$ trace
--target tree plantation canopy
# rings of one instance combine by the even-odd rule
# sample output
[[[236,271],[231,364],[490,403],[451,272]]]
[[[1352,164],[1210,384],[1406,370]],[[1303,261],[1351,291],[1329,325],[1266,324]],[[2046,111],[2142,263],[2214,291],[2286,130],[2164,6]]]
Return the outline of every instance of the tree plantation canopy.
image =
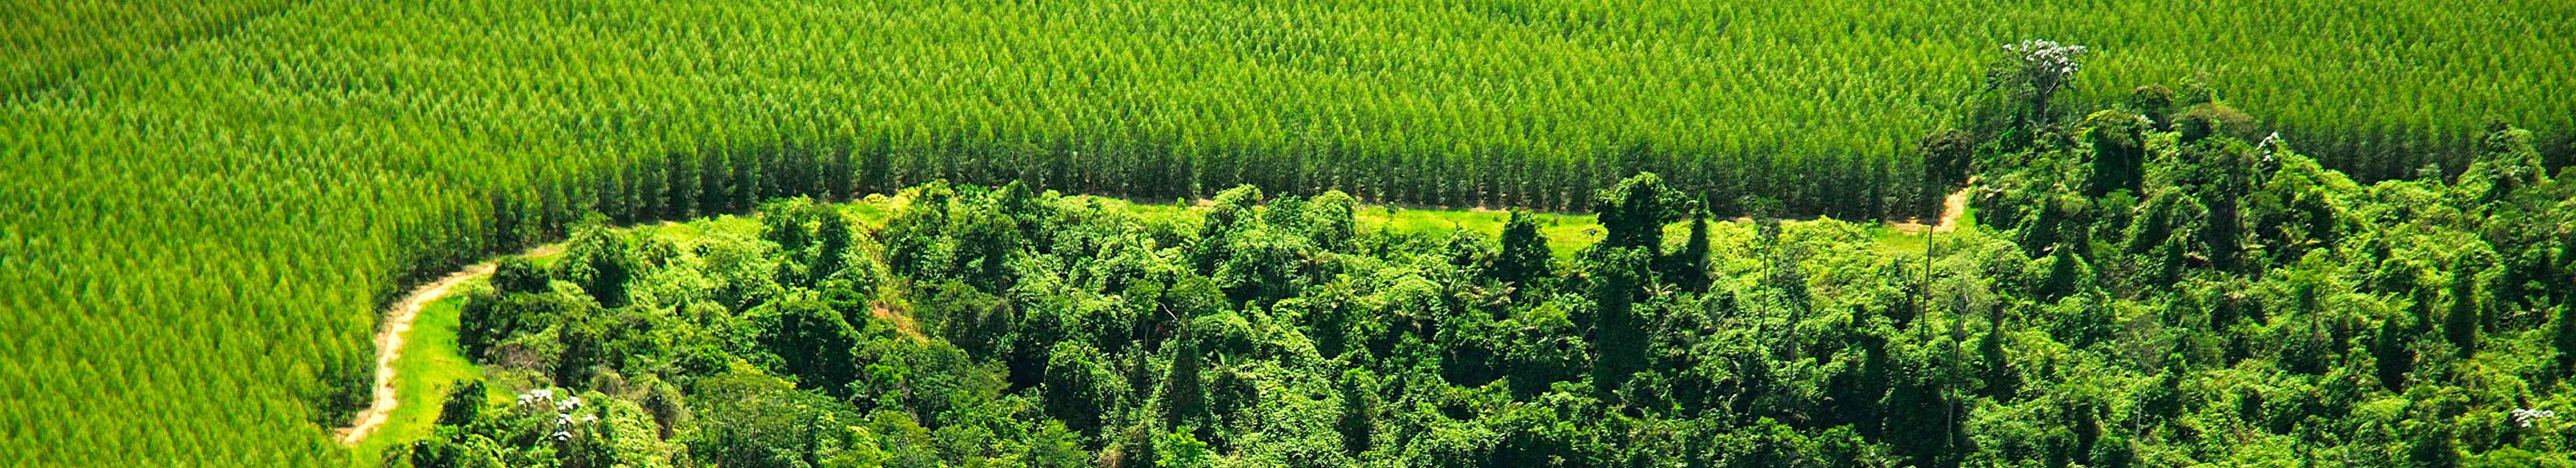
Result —
[[[19,1],[0,11],[0,454],[25,465],[1256,466],[2172,466],[2176,465],[2565,466],[2576,351],[2576,194],[2565,168],[2576,153],[2576,6],[2563,2],[1962,3],[1545,1],[573,2],[222,0],[209,2]]]

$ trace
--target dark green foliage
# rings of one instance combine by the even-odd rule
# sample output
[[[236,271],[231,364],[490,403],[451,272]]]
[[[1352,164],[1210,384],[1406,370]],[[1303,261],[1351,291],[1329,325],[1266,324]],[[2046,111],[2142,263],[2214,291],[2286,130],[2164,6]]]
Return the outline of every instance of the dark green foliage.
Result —
[[[1071,429],[1086,435],[1098,435],[1109,409],[1127,405],[1126,380],[1109,367],[1112,363],[1106,355],[1080,342],[1065,341],[1054,343],[1047,366],[1042,395],[1048,415],[1063,422]]]
[[[1984,392],[1990,398],[2007,402],[2012,399],[2020,383],[2019,371],[2013,367],[2005,345],[2007,339],[1999,321],[1996,321],[1992,328],[1982,335],[1978,342],[1977,351],[1979,359],[1976,370],[1978,376],[1984,383]]]
[[[1338,190],[1332,190],[1317,196],[1306,203],[1302,224],[1307,230],[1307,234],[1319,247],[1329,251],[1346,252],[1352,246],[1356,231],[1353,215],[1356,201],[1350,196]]]
[[[1662,251],[1661,230],[1664,225],[1684,219],[1692,212],[1693,204],[1687,197],[1665,185],[1661,178],[1652,173],[1640,173],[1596,194],[1592,208],[1607,233],[1597,249],[1642,248],[1648,258],[1660,257]]]
[[[817,231],[807,225],[819,221],[819,215],[829,210],[818,211],[810,200],[799,198],[770,201],[762,205],[758,211],[764,226],[762,238],[776,244],[782,251],[801,252],[812,246]]]
[[[2159,131],[2165,129],[2179,94],[2164,86],[2150,84],[2134,88],[2124,102],[2127,110],[2151,119]]]
[[[481,414],[486,399],[484,382],[480,380],[470,380],[450,388],[448,397],[442,404],[436,423],[440,425],[458,426],[470,424],[476,421]]]
[[[2548,180],[2542,157],[2535,145],[2535,137],[2530,131],[2499,123],[2489,123],[2489,132],[2481,139],[2475,158],[2459,178],[2460,187],[2478,204],[2499,200],[2516,191],[2540,185]]]
[[[2403,391],[2407,384],[2406,375],[2412,371],[2416,357],[2411,346],[2417,337],[2396,317],[2383,319],[2371,345],[2375,366],[2375,375],[2382,387],[2395,391]]]
[[[1231,232],[1220,239],[1208,239],[1204,242],[1227,242],[1226,257],[1217,264],[1212,277],[1228,291],[1228,297],[1236,301],[1251,300],[1266,303],[1293,296],[1309,282],[1310,273],[1319,267],[1319,249],[1306,238],[1284,228],[1264,227]]]
[[[599,222],[592,222],[576,228],[565,252],[566,266],[562,276],[576,284],[604,307],[615,308],[625,305],[627,298],[627,284],[634,275],[637,261],[624,235],[610,230]]]
[[[862,421],[850,409],[818,395],[797,391],[786,382],[758,374],[733,373],[706,377],[696,384],[690,406],[699,408],[698,431],[687,440],[692,458],[720,466],[787,467],[806,465],[819,454],[813,452],[820,448],[809,442],[846,431],[845,426]]]
[[[1510,214],[1500,236],[1499,252],[1490,270],[1498,280],[1517,285],[1526,284],[1535,279],[1554,277],[1555,273],[1551,264],[1553,256],[1534,216],[1524,211],[1515,211]]]
[[[1966,184],[1972,172],[1976,141],[1973,133],[1963,130],[1950,130],[1927,135],[1918,146],[1925,158],[1924,165],[1928,180],[1932,186],[1944,188],[1956,187]]]
[[[1175,337],[1164,344],[1170,357],[1168,373],[1162,377],[1163,386],[1156,392],[1163,405],[1159,410],[1164,427],[1180,427],[1199,420],[1207,412],[1206,397],[1202,380],[1203,357],[1199,348],[1200,341],[1193,338],[1192,331],[1195,327],[1184,325],[1179,327]]]
[[[2462,466],[2459,450],[2456,444],[2457,436],[2449,423],[2435,421],[2417,424],[2411,444],[2406,452],[2408,465],[2417,468],[2449,468]]]
[[[1706,292],[1710,283],[1710,246],[1708,218],[1704,212],[1694,215],[1682,249],[1657,260],[1657,269],[1663,282],[1690,292]]]
[[[917,292],[924,296],[915,302],[926,327],[937,332],[938,336],[976,356],[994,355],[1005,342],[1012,325],[1018,322],[1014,305],[962,281],[949,280]]]
[[[2553,347],[2557,354],[2558,371],[2561,377],[2576,377],[2576,304],[2561,304],[2553,321],[2552,338]]]
[[[846,267],[851,252],[854,229],[848,222],[845,216],[834,210],[818,207],[811,216],[818,219],[817,235],[819,242],[815,249],[813,260],[809,262],[808,274],[818,282],[822,279],[861,277],[852,279],[865,280],[864,273],[852,275]]]
[[[2230,136],[2242,139],[2250,137],[2254,130],[2255,123],[2252,117],[2234,108],[2221,103],[2209,102],[2187,108],[2172,117],[2172,124],[2180,134],[2182,142],[2189,143],[2217,136]]]
[[[487,370],[596,389],[605,424],[543,443],[543,415],[513,405],[447,424],[407,456],[414,463],[582,464],[652,457],[701,466],[971,466],[979,464],[1162,466],[2166,466],[2278,459],[2555,464],[2562,437],[2512,422],[2511,410],[2560,406],[2559,362],[2543,350],[2566,347],[2563,296],[2544,280],[2564,274],[2556,183],[2544,180],[2478,206],[2439,180],[2360,186],[2288,148],[2218,135],[2185,145],[2142,144],[2137,185],[2092,194],[2108,142],[2061,133],[2003,153],[1977,176],[1981,225],[1941,234],[1928,259],[1867,226],[1828,220],[1712,221],[1691,197],[1642,173],[1597,193],[1605,239],[1557,269],[1535,215],[1515,213],[1495,232],[1414,232],[1356,227],[1347,196],[1268,197],[1253,188],[1228,189],[1207,206],[1132,206],[1108,200],[934,183],[854,209],[799,208],[800,223],[763,219],[761,230],[816,228],[810,239],[704,222],[690,239],[635,235],[626,307],[601,308],[574,274],[549,284],[543,271],[521,270],[511,286],[469,292],[465,321]],[[785,276],[840,241],[841,274]],[[2135,126],[2140,142],[2177,141],[2181,135]],[[848,223],[846,242],[820,230],[836,218]],[[873,243],[854,236],[883,219]],[[1435,182],[1405,190],[1456,190]]]
[[[495,345],[517,334],[540,331],[569,318],[596,315],[599,305],[595,300],[575,290],[545,289],[527,292],[499,293],[488,290],[469,291],[460,311],[458,338],[460,346],[468,356],[483,356]]]
[[[1377,377],[1365,369],[1351,369],[1344,372],[1335,383],[1340,403],[1335,428],[1339,432],[1343,451],[1355,455],[1369,451],[1373,446],[1373,438],[1378,429],[1377,417],[1379,401]]]
[[[2455,268],[2449,295],[2450,304],[2443,317],[2442,329],[2445,337],[2457,352],[2465,356],[2476,351],[2479,338],[2485,322],[2479,302],[2474,274],[2476,270],[2464,263]]]
[[[2125,190],[2135,194],[2142,188],[2146,141],[2144,132],[2151,130],[2152,122],[2142,115],[2113,111],[2103,111],[2089,116],[2084,123],[2090,128],[2086,131],[2094,151],[2088,166],[2092,169],[2086,192],[2088,196],[2098,197],[2115,190]]]
[[[498,263],[489,283],[500,293],[529,293],[542,292],[549,288],[548,284],[552,279],[550,273],[525,257],[510,257],[502,260]]]
[[[1594,387],[1605,393],[1626,383],[1629,376],[1648,365],[1646,352],[1648,319],[1640,317],[1636,306],[1653,276],[1647,266],[1648,250],[1637,248],[1609,248],[1597,251],[1587,276],[1592,285],[1589,295],[1593,298],[1595,318],[1591,328],[1592,343],[1599,352],[1595,359],[1592,376]]]
[[[852,353],[859,337],[855,328],[848,323],[840,311],[827,306],[810,291],[787,296],[747,313],[761,325],[761,343],[781,360],[780,372],[799,377],[798,387],[840,394],[846,385],[857,378],[857,365]]]
[[[969,284],[987,290],[997,291],[1009,289],[1013,280],[1009,265],[1010,260],[1022,250],[1025,242],[1014,222],[1005,214],[986,204],[978,204],[977,208],[963,212],[951,223],[958,249],[951,270],[962,273]],[[840,250],[846,252],[846,241]]]

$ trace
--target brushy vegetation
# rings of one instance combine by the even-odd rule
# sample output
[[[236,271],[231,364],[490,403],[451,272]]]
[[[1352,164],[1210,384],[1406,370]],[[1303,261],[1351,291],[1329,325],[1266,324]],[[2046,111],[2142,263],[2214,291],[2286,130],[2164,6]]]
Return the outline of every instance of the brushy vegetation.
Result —
[[[1301,196],[1337,188],[1369,201],[1582,210],[1601,186],[1652,169],[1720,214],[1766,212],[1859,219],[1920,215],[1937,188],[1920,178],[1918,140],[1940,128],[1975,126],[1952,110],[1980,100],[1974,75],[2004,42],[2044,36],[2093,47],[2088,69],[2052,108],[2082,109],[2128,99],[2135,83],[2170,82],[2183,102],[2212,88],[2337,166],[2377,178],[2410,177],[2427,161],[2454,175],[2466,169],[2489,116],[2534,129],[2540,154],[2564,164],[2571,79],[2567,5],[2536,1],[2445,4],[2301,1],[2249,12],[2159,1],[2086,6],[1558,3],[1076,3],[522,2],[200,2],[196,3],[17,2],[0,21],[11,63],[0,119],[0,323],[0,451],[37,465],[100,461],[266,465],[327,463],[346,456],[326,435],[365,399],[372,312],[412,282],[491,253],[565,235],[562,228],[593,208],[625,222],[747,212],[759,199],[804,193],[825,200],[945,178],[1157,199],[1202,197],[1242,182]],[[2245,114],[2175,108],[2224,125]]]
[[[2547,176],[2525,130],[2498,126],[2457,183],[2435,179],[2358,184],[2283,143],[2155,128],[2116,108],[2076,124],[2044,126],[2024,150],[1979,160],[1976,202],[1994,224],[1963,229],[1911,254],[1882,249],[1883,228],[1830,220],[1709,223],[1707,207],[1647,172],[1598,192],[1593,210],[1600,238],[1561,258],[1538,216],[1512,212],[1499,227],[1362,228],[1348,194],[1272,196],[1248,185],[1221,192],[1207,206],[1148,205],[935,182],[844,209],[793,198],[764,203],[755,224],[736,217],[631,233],[584,225],[560,263],[505,262],[490,288],[468,292],[460,333],[494,390],[525,396],[495,403],[474,395],[448,405],[436,432],[386,460],[414,466],[1163,466],[1715,466],[1738,467],[2170,466],[2304,463],[2322,466],[2567,466],[2576,425],[2556,415],[2576,400],[2576,224],[2576,171]]]

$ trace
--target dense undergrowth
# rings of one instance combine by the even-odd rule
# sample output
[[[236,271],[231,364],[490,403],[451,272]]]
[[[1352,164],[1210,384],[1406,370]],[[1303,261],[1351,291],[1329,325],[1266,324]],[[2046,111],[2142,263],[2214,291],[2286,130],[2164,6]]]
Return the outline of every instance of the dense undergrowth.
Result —
[[[1870,227],[1832,220],[1708,222],[1706,204],[1644,173],[1593,196],[1603,238],[1568,257],[1555,256],[1537,218],[1517,212],[1500,231],[1357,229],[1350,196],[1272,196],[1249,186],[1223,191],[1207,207],[1147,209],[1105,199],[934,182],[860,204],[868,215],[794,198],[763,204],[757,223],[697,224],[679,234],[578,228],[562,263],[506,262],[490,288],[469,293],[461,337],[510,402],[487,402],[478,390],[448,404],[437,433],[389,462],[429,466],[1491,466],[2566,466],[2575,425],[2554,415],[2576,403],[2576,215],[2576,185],[2545,175],[2528,131],[2497,126],[2463,176],[2359,184],[2272,139],[2249,142],[2201,120],[2156,118],[2117,108],[1992,145],[1975,158],[1980,225],[1937,237],[1928,256],[1875,249]]]

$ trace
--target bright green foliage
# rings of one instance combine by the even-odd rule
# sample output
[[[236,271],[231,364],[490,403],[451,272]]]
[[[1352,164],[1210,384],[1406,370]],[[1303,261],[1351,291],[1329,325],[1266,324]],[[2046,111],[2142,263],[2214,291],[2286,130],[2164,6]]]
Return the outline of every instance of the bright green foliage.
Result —
[[[1171,431],[1155,437],[1154,446],[1156,455],[1155,466],[1163,468],[1207,468],[1215,466],[1208,445],[1198,440],[1192,434],[1196,431],[1188,425],[1175,426]]]
[[[344,461],[326,438],[365,398],[376,309],[413,283],[497,253],[558,239],[590,209],[626,223],[750,211],[761,198],[804,195],[830,200],[942,178],[1162,199],[1204,196],[1244,182],[1298,196],[1336,188],[1373,201],[1581,209],[1599,187],[1650,169],[1726,216],[1738,201],[1851,220],[1924,213],[1913,142],[1936,129],[1998,44],[2040,36],[2092,46],[2087,69],[2051,107],[2116,100],[2128,86],[2206,71],[2231,101],[2362,180],[2404,177],[2428,161],[2463,169],[2487,114],[2533,129],[2542,154],[2563,154],[2571,74],[2552,72],[2574,53],[2549,41],[2575,36],[2559,2],[2458,3],[2301,1],[2267,6],[2268,14],[2159,1],[2095,5],[1560,2],[1331,4],[1188,2],[741,4],[730,2],[329,2],[21,2],[0,16],[10,58],[0,129],[0,334],[13,338],[0,355],[0,426],[19,428],[0,450],[33,464],[326,464]],[[765,285],[728,281],[709,298],[726,308],[761,299]],[[1456,430],[1438,440],[1475,440],[1475,431]],[[1314,240],[1328,251],[1353,238]]]
[[[1320,248],[1338,252],[1345,252],[1350,248],[1356,235],[1356,226],[1354,220],[1355,201],[1352,197],[1338,190],[1332,190],[1317,196],[1307,202],[1302,222],[1307,229],[1307,234]]]
[[[1245,188],[1204,207],[1150,206],[941,183],[821,215],[887,213],[889,226],[851,240],[850,268],[888,273],[879,287],[780,284],[771,275],[726,275],[727,264],[780,265],[811,255],[782,248],[765,231],[792,223],[709,221],[621,234],[644,245],[626,307],[579,307],[505,330],[482,361],[498,385],[562,384],[636,416],[560,443],[531,443],[491,407],[447,424],[407,458],[417,464],[492,457],[509,463],[641,460],[638,465],[970,466],[980,464],[1215,466],[1637,466],[1909,466],[2218,464],[2292,457],[2474,463],[2562,463],[2567,442],[2554,419],[2522,428],[2514,410],[2564,407],[2564,388],[2538,385],[2557,374],[2554,294],[2498,302],[2495,245],[2451,199],[2415,180],[2362,187],[2277,144],[2254,147],[2220,135],[2191,147],[2150,144],[2138,203],[2118,189],[2097,198],[2083,193],[2095,150],[2087,138],[2043,142],[2014,156],[2037,164],[1984,171],[1980,183],[2039,193],[1990,201],[1994,214],[2023,213],[2010,227],[1971,226],[1943,235],[1932,259],[1878,248],[1875,229],[1832,220],[1731,223],[1613,215],[1642,246],[1595,245],[1561,271],[1532,273],[1515,285],[1496,278],[1510,251],[1545,259],[1535,215],[1503,216],[1501,242],[1476,231],[1356,231],[1351,254],[1316,248],[1312,199],[1262,199]],[[1035,242],[1000,251],[1007,280],[988,291],[967,238],[1001,234],[948,227],[977,216]],[[588,304],[587,291],[566,280],[541,291],[471,292],[477,302]],[[1672,199],[1643,174],[1611,190],[1619,210]],[[2233,222],[2240,274],[2209,260],[2217,223]],[[2562,203],[2531,191],[2562,189],[2548,182],[2480,206]],[[2224,196],[2245,207],[2231,222],[2194,207]],[[873,266],[899,257],[896,248],[923,251],[910,271]],[[2440,222],[2367,223],[2403,213],[2435,213]],[[1704,290],[1675,282],[1674,268],[1705,278]],[[659,429],[666,446],[618,436]],[[2547,211],[2528,222],[2565,226],[2567,214]],[[2458,345],[2435,330],[2479,330]],[[2150,141],[2176,141],[2175,132],[2138,129]],[[721,301],[715,290],[769,290]],[[1659,258],[1647,246],[1680,245]]]

